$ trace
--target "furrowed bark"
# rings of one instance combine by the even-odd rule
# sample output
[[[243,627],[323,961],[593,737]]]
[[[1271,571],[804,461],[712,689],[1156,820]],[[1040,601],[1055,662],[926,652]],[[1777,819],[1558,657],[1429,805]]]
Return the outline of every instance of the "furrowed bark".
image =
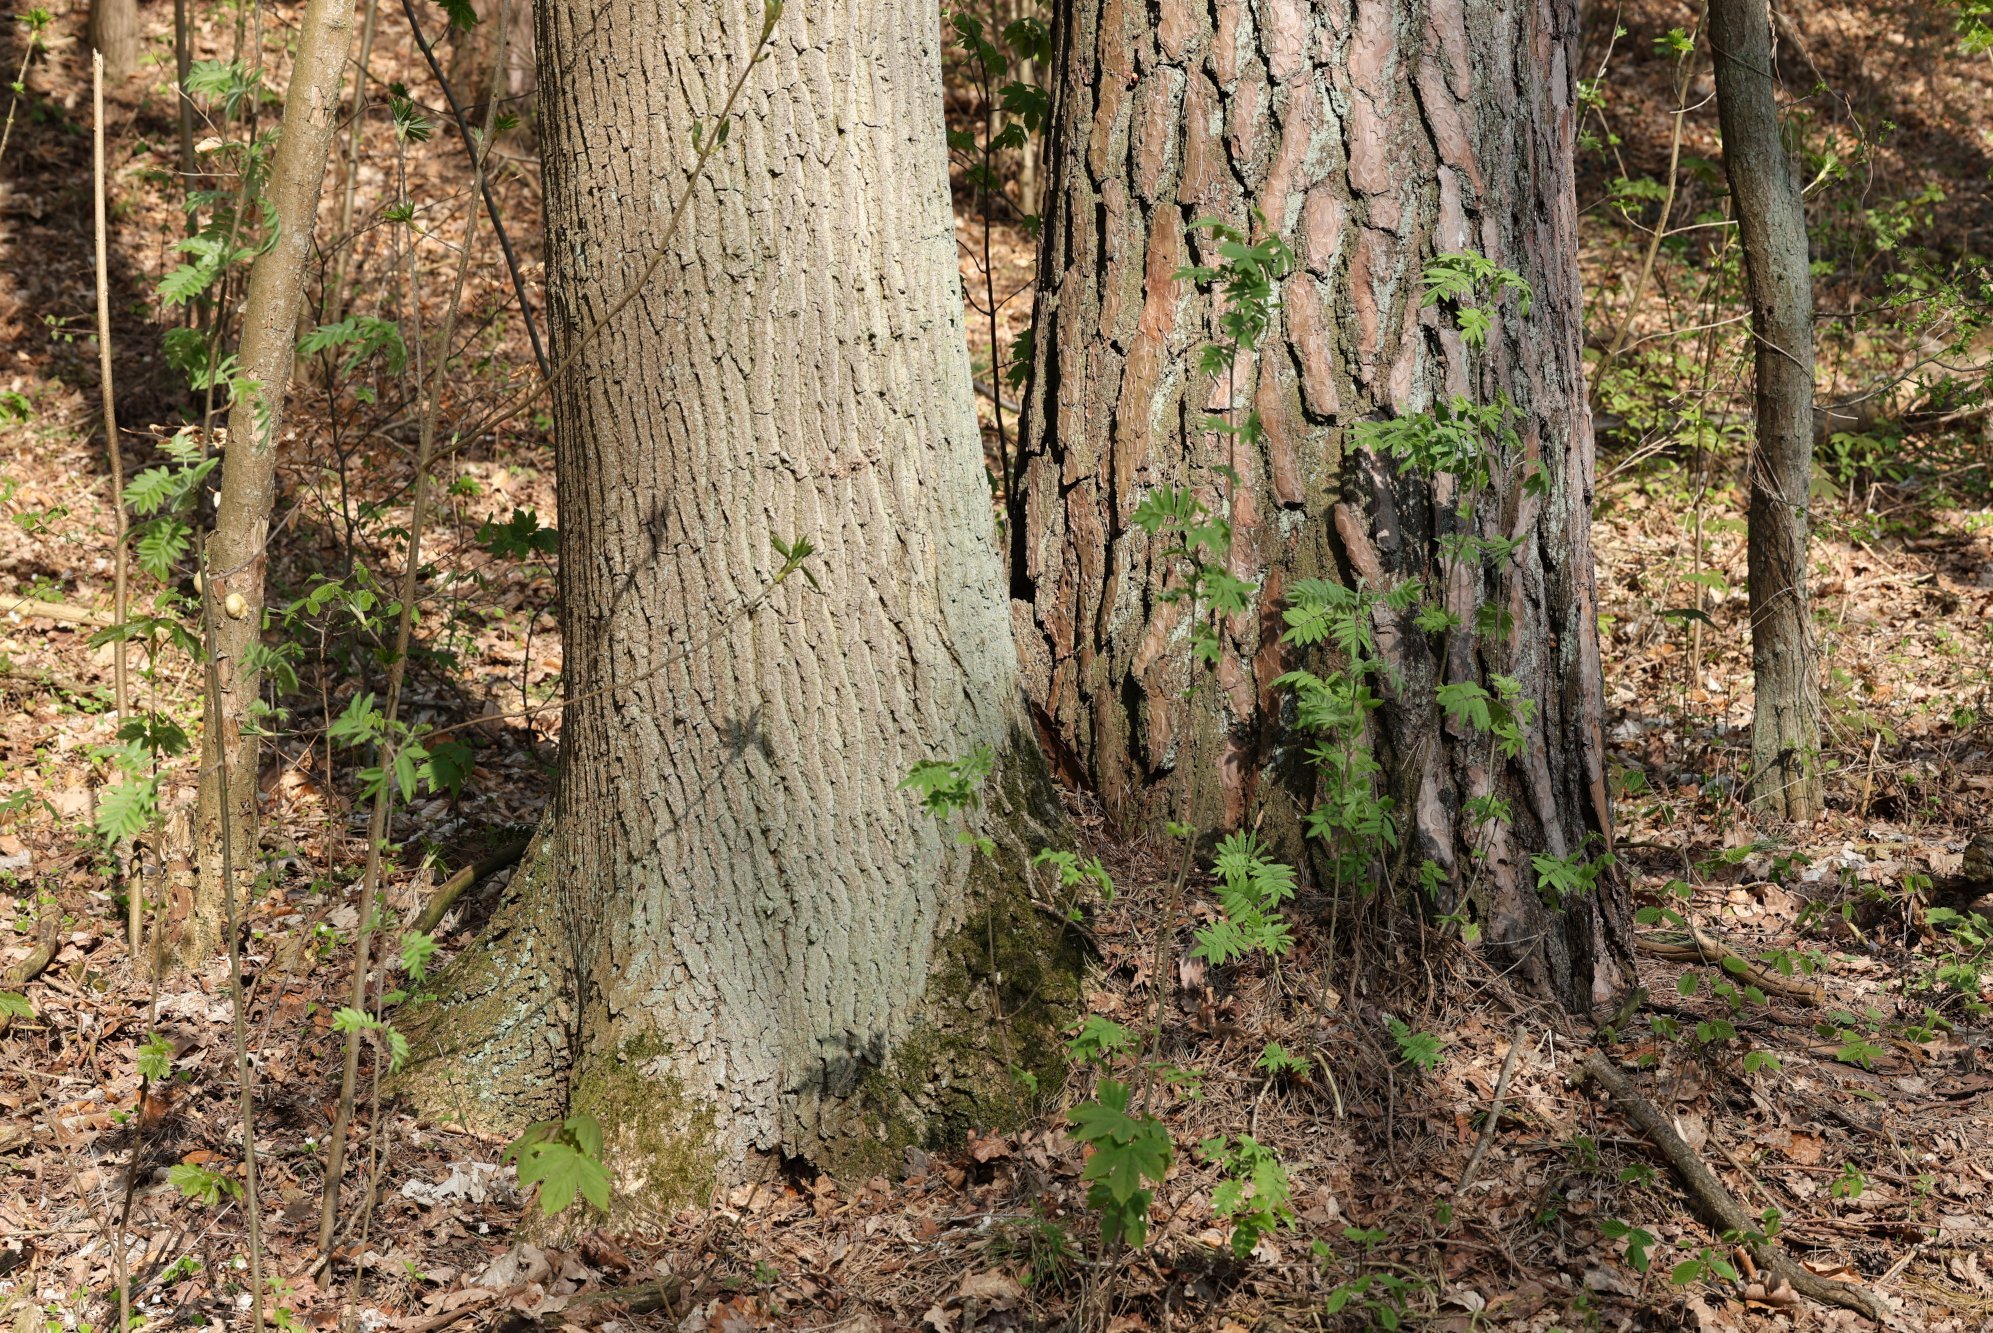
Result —
[[[230,823],[241,889],[246,893],[255,872],[255,804],[258,772],[257,741],[249,716],[259,691],[259,673],[250,651],[259,642],[264,604],[265,551],[276,495],[276,465],[284,402],[294,358],[303,282],[311,256],[314,225],[339,106],[340,80],[352,33],[352,0],[310,0],[300,17],[291,83],[285,97],[282,130],[263,197],[274,212],[277,236],[253,263],[244,306],[238,366],[249,386],[231,406],[218,513],[207,545],[205,596],[213,601],[221,694],[213,712],[217,724],[204,732],[202,772],[195,831],[198,879],[190,896],[175,905],[181,935],[175,956],[190,962],[215,952],[225,916],[220,851],[223,820]],[[216,747],[228,748],[228,783],[223,788]]]
[[[1430,490],[1353,447],[1356,423],[1425,411],[1449,395],[1513,399],[1527,452],[1547,470],[1544,495],[1496,494],[1484,502],[1483,535],[1527,534],[1526,546],[1501,574],[1447,594],[1462,605],[1498,600],[1515,622],[1506,640],[1428,642],[1405,626],[1385,627],[1407,684],[1377,721],[1412,865],[1428,855],[1460,886],[1479,838],[1460,814],[1463,801],[1491,790],[1511,800],[1517,819],[1488,847],[1487,939],[1531,980],[1577,1006],[1611,989],[1629,958],[1626,909],[1615,891],[1553,909],[1538,898],[1529,853],[1569,854],[1610,836],[1590,540],[1593,446],[1583,378],[1573,162],[1577,5],[1566,0],[1480,6],[1457,0],[1276,0],[1269,4],[1073,0],[1057,24],[1034,374],[1022,421],[1021,514],[1014,515],[1010,586],[1027,690],[1046,730],[1124,828],[1186,818],[1202,828],[1293,824],[1312,799],[1308,769],[1275,679],[1298,663],[1279,641],[1285,590],[1303,576],[1389,585],[1427,569],[1444,507]],[[1189,485],[1213,500],[1220,454],[1199,421],[1226,404],[1194,362],[1211,333],[1211,299],[1171,276],[1201,254],[1189,225],[1210,216],[1286,237],[1299,258],[1270,336],[1238,375],[1240,406],[1260,412],[1266,440],[1240,460],[1230,569],[1260,586],[1257,614],[1235,617],[1214,674],[1190,661],[1183,603],[1162,601],[1170,561],[1129,517],[1153,487]],[[1521,273],[1537,294],[1529,314],[1505,307],[1483,353],[1471,354],[1441,311],[1422,305],[1421,269],[1434,255],[1470,249]],[[1482,748],[1404,700],[1430,699],[1434,684],[1514,675],[1541,710],[1522,760],[1488,765]]]
[[[1752,736],[1752,802],[1774,818],[1809,822],[1824,809],[1824,788],[1820,762],[1820,689],[1818,651],[1812,629],[1806,574],[1808,515],[1814,424],[1814,359],[1811,276],[1802,194],[1778,120],[1768,11],[1764,0],[1711,0],[1709,18],[1726,171],[1743,247],[1755,345],[1756,434],[1750,461],[1747,567],[1755,696]]]
[[[552,395],[562,500],[565,759],[550,829],[519,871],[491,940],[443,977],[443,1000],[421,1018],[411,1088],[424,1108],[508,1128],[552,1107],[591,1112],[604,1123],[632,1222],[796,1155],[828,1167],[889,1169],[910,1142],[1019,1114],[1027,1099],[1009,1072],[1048,1059],[1077,975],[1077,948],[1023,890],[1022,860],[1051,836],[1044,772],[1023,720],[971,391],[942,136],[938,17],[914,0],[853,0],[786,12],[658,274],[625,305],[699,156],[689,128],[711,122],[764,20],[759,4],[613,1],[591,13],[544,2],[537,29],[554,386]],[[999,844],[994,863],[964,847],[897,785],[918,761],[964,756],[983,746],[998,760],[977,821]],[[762,595],[785,561],[773,543],[802,537],[815,545],[807,571]],[[528,1012],[559,1016],[558,1041],[546,1046]],[[533,1030],[530,1061],[502,1034]]]

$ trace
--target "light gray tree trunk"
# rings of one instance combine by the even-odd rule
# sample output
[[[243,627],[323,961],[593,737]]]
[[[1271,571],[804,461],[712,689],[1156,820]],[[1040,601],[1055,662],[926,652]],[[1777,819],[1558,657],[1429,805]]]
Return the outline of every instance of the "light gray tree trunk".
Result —
[[[920,0],[844,0],[788,10],[666,263],[634,302],[611,313],[652,255],[695,156],[691,127],[718,109],[763,19],[758,3],[626,0],[580,5],[539,6],[540,142],[546,182],[550,328],[556,364],[604,322],[553,392],[561,505],[565,711],[562,772],[552,822],[486,944],[444,979],[445,1002],[418,1021],[416,1092],[425,1105],[503,1126],[566,1106],[603,1120],[629,1197],[667,1205],[795,1154],[823,1164],[888,1166],[912,1139],[998,1120],[1023,1097],[1007,1071],[1056,1045],[1031,1016],[1071,985],[1052,976],[1059,935],[1010,876],[1007,895],[898,783],[918,762],[988,749],[998,762],[985,807],[1000,838],[1042,803],[1045,781],[1023,715],[971,392],[942,135],[938,12]],[[795,575],[759,611],[741,615],[783,563],[774,541],[810,540],[817,593]]]
[[[239,889],[246,893],[255,873],[255,811],[259,742],[249,721],[261,680],[250,650],[261,640],[267,543],[275,500],[277,449],[298,334],[300,305],[352,29],[353,0],[310,0],[300,17],[291,80],[284,97],[283,126],[264,191],[278,235],[252,267],[243,309],[238,367],[249,388],[230,407],[218,512],[205,551],[206,595],[213,605],[220,696],[210,700],[203,735],[202,768],[194,835],[198,878],[188,899],[176,903],[178,958],[197,962],[215,952],[226,919],[222,859],[225,820]]]
[[[1531,539],[1498,581],[1462,592],[1465,604],[1497,599],[1514,615],[1514,636],[1501,645],[1403,635],[1410,698],[1443,682],[1513,675],[1541,710],[1526,757],[1489,767],[1475,745],[1435,725],[1433,710],[1387,707],[1378,718],[1408,848],[1464,880],[1477,834],[1460,816],[1463,800],[1493,790],[1518,812],[1491,852],[1487,937],[1540,985],[1579,1005],[1620,978],[1628,957],[1626,907],[1611,894],[1549,910],[1536,894],[1528,853],[1570,854],[1609,831],[1590,534],[1594,449],[1582,370],[1574,167],[1577,7],[1573,0],[1472,4],[1463,0],[1071,1],[1056,28],[1034,379],[1025,406],[1011,579],[1027,691],[1065,758],[1125,827],[1292,825],[1314,795],[1276,678],[1299,663],[1279,642],[1285,593],[1300,577],[1393,584],[1430,568],[1442,504],[1352,442],[1357,423],[1425,411],[1450,395],[1514,399],[1526,448],[1547,470],[1544,496],[1503,495],[1482,507]],[[1272,332],[1239,379],[1239,402],[1260,412],[1266,439],[1239,458],[1230,569],[1260,587],[1258,614],[1233,617],[1215,672],[1191,662],[1183,602],[1163,598],[1174,562],[1130,517],[1155,487],[1189,487],[1214,500],[1213,465],[1227,461],[1199,422],[1221,402],[1195,358],[1213,335],[1211,298],[1171,276],[1189,262],[1215,263],[1188,225],[1206,216],[1286,238],[1299,258]],[[1484,353],[1470,354],[1443,312],[1422,304],[1421,269],[1434,255],[1469,249],[1519,272],[1536,290],[1529,314],[1507,307]]]
[[[1802,193],[1781,128],[1776,104],[1769,16],[1765,0],[1711,0],[1709,15],[1726,173],[1742,241],[1755,341],[1756,435],[1751,455],[1747,555],[1755,702],[1752,737],[1752,802],[1772,817],[1809,822],[1823,811],[1819,664],[1807,590],[1807,532],[1814,424],[1814,358],[1811,274]]]
[[[91,0],[88,21],[89,46],[103,54],[106,82],[122,82],[135,72],[141,53],[141,31],[136,0]]]

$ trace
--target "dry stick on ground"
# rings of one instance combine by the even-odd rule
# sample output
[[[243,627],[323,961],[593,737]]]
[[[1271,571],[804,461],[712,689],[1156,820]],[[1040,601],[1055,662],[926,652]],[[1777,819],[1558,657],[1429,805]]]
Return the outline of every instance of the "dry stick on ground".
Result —
[[[455,329],[477,232],[478,211],[469,209],[454,281],[433,360],[425,375],[418,292],[414,278],[414,242],[407,249],[411,317],[415,322],[414,354],[417,379],[427,398],[421,420],[393,656],[389,664],[379,761],[381,780],[374,800],[360,900],[350,1007],[366,1012],[372,929],[394,783],[395,734],[418,594],[421,543],[427,507],[429,473],[435,458],[435,433]],[[327,1170],[319,1233],[320,1260],[329,1259],[336,1225],[346,1139],[352,1120],[358,1072],[359,1031],[347,1031],[340,1094],[332,1135],[327,1146]],[[466,129],[465,140],[471,146],[473,171],[480,186],[484,185],[484,155]],[[486,142],[498,102],[493,98],[487,115]],[[501,32],[498,54],[503,58],[505,43]]]
[[[114,623],[113,617],[93,609],[66,603],[51,602],[24,596],[0,595],[0,615],[17,614],[28,617],[37,617],[105,629]]]
[[[487,127],[482,139],[475,139],[452,86],[447,79],[423,31],[412,0],[403,0],[403,7],[414,39],[443,93],[467,150],[472,156],[478,186],[507,266],[536,361],[543,380],[551,380],[552,375],[528,301],[524,283],[511,243],[503,225],[484,167],[484,159],[491,136],[491,118],[487,116]],[[490,105],[495,106],[499,99],[494,95]],[[505,41],[501,33],[500,46]]]
[[[1456,1198],[1463,1197],[1474,1182],[1484,1156],[1496,1133],[1505,1104],[1507,1092],[1527,1029],[1520,1023],[1512,1032],[1510,1046],[1497,1080],[1490,1110],[1478,1142],[1454,1194]]]
[[[113,643],[114,706],[118,729],[121,733],[129,711],[128,642],[123,632],[128,606],[128,524],[124,498],[123,468],[115,405],[108,281],[106,183],[102,52],[93,51],[93,164],[96,296],[102,407],[112,485],[114,598],[112,627],[118,631]],[[142,878],[127,885],[127,943],[135,962],[141,954],[143,891]]]
[[[1579,1068],[1606,1089],[1628,1117],[1666,1157],[1704,1220],[1721,1232],[1749,1236],[1760,1232],[1761,1224],[1751,1216],[1689,1146],[1654,1104],[1638,1092],[1603,1052],[1593,1051],[1581,1063]],[[1803,1295],[1822,1303],[1854,1310],[1880,1322],[1886,1322],[1890,1311],[1884,1300],[1862,1287],[1824,1278],[1794,1261],[1768,1239],[1755,1239],[1747,1242],[1758,1263]]]
[[[1687,927],[1691,942],[1684,944],[1661,940],[1645,934],[1636,937],[1636,948],[1651,956],[1676,961],[1698,961],[1718,965],[1725,971],[1767,992],[1818,1005],[1825,1002],[1825,993],[1821,987],[1771,972],[1748,959],[1718,939],[1694,927]]]

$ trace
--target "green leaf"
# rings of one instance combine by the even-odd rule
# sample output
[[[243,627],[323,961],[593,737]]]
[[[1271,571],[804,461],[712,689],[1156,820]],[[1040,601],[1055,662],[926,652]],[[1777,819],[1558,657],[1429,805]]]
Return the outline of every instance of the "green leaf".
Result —
[[[437,0],[447,13],[450,28],[467,31],[478,24],[479,18],[469,0]]]
[[[154,1032],[139,1049],[136,1066],[141,1075],[152,1083],[162,1082],[171,1076],[174,1051],[173,1044],[161,1034]]]
[[[417,984],[426,979],[428,963],[440,949],[432,934],[411,930],[402,935],[400,943],[400,961],[403,969]]]
[[[0,1015],[23,1020],[33,1020],[36,1015],[31,1003],[25,995],[11,992],[0,992]]]
[[[156,779],[133,777],[105,790],[100,797],[95,820],[96,831],[106,843],[118,843],[134,837],[151,825],[156,808]]]
[[[611,1181],[601,1162],[584,1154],[571,1144],[560,1140],[544,1140],[528,1145],[518,1156],[518,1175],[522,1186],[538,1185],[542,1215],[551,1217],[567,1209],[578,1194],[598,1209],[606,1210],[610,1200]]]

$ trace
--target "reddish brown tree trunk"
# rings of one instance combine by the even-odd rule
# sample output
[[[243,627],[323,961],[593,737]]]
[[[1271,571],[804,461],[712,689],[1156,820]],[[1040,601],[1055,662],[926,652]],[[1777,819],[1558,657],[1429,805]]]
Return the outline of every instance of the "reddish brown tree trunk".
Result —
[[[1462,801],[1490,790],[1509,799],[1515,817],[1488,846],[1488,937],[1543,985],[1578,1003],[1616,980],[1625,910],[1607,896],[1553,910],[1537,894],[1530,852],[1570,853],[1609,835],[1589,530],[1593,448],[1582,369],[1573,164],[1576,4],[1569,0],[1469,6],[1462,0],[1274,0],[1259,8],[1233,0],[1074,0],[1058,25],[1034,378],[1023,423],[1011,590],[1027,685],[1047,729],[1125,827],[1186,818],[1202,827],[1291,823],[1313,796],[1275,679],[1298,662],[1279,640],[1285,592],[1301,576],[1380,587],[1434,567],[1435,496],[1354,445],[1357,423],[1423,412],[1450,395],[1514,399],[1524,447],[1548,472],[1544,495],[1498,494],[1484,505],[1484,531],[1528,534],[1516,558],[1477,586],[1448,589],[1450,604],[1500,603],[1515,620],[1508,638],[1386,633],[1404,681],[1375,728],[1411,866],[1429,856],[1461,884],[1471,853]],[[1210,298],[1172,276],[1185,263],[1210,261],[1188,225],[1207,216],[1285,236],[1298,257],[1271,334],[1237,383],[1265,426],[1264,443],[1239,457],[1231,571],[1260,585],[1257,610],[1226,625],[1223,659],[1208,676],[1187,651],[1184,603],[1159,600],[1171,572],[1161,544],[1130,524],[1132,510],[1157,486],[1189,486],[1215,500],[1218,449],[1199,421],[1218,405],[1194,355],[1212,336]],[[1422,304],[1421,268],[1437,254],[1472,250],[1522,274],[1537,294],[1527,316],[1506,304],[1484,352],[1471,355],[1443,310]],[[1494,763],[1424,705],[1436,683],[1513,675],[1541,709],[1523,757]]]

